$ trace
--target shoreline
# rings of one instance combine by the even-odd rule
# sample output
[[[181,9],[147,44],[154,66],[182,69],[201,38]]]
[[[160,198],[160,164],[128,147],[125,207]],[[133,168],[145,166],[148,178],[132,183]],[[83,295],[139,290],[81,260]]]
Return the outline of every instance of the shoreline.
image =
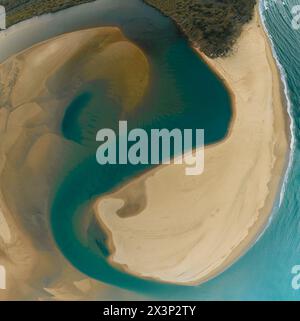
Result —
[[[289,94],[289,90],[286,77],[286,73],[281,63],[280,62],[274,47],[274,44],[272,39],[265,24],[265,19],[263,15],[263,1],[259,0],[258,7],[258,11],[261,23],[263,30],[271,51],[271,55],[275,63],[277,71],[279,78],[282,98],[283,102],[282,102],[286,109],[286,115],[287,113],[286,122],[286,134],[288,138],[289,146],[289,151],[287,157],[287,162],[286,166],[285,173],[282,178],[282,182],[281,187],[279,198],[279,206],[281,203],[285,192],[286,182],[289,176],[290,171],[293,160],[295,148],[295,139],[294,132],[295,122],[292,115],[292,108],[290,99]]]
[[[288,134],[288,126],[289,118],[284,107],[286,104],[286,96],[283,95],[283,86],[278,67],[272,53],[270,40],[263,29],[263,24],[257,8],[255,14],[255,21],[259,24],[260,34],[264,40],[267,59],[269,67],[272,72],[272,96],[275,101],[278,100],[273,108],[277,116],[274,120],[275,131],[281,128],[285,128],[283,137],[281,137],[281,143],[280,151],[274,152],[275,159],[272,168],[272,176],[267,183],[267,187],[269,190],[265,199],[263,207],[259,211],[257,217],[248,230],[247,236],[232,250],[230,255],[216,268],[199,279],[188,282],[167,281],[158,277],[149,276],[135,271],[129,268],[127,264],[118,262],[114,258],[117,246],[113,242],[114,232],[106,224],[100,212],[99,207],[103,199],[110,197],[111,203],[113,198],[117,199],[121,199],[122,191],[132,184],[140,183],[142,180],[145,184],[148,178],[156,174],[162,168],[156,168],[145,174],[133,180],[126,186],[121,187],[109,195],[102,196],[95,202],[94,209],[97,214],[96,216],[99,222],[106,232],[108,237],[111,254],[109,259],[111,264],[127,272],[146,279],[152,279],[157,281],[185,285],[193,285],[205,282],[219,274],[228,268],[247,251],[252,247],[263,233],[272,218],[272,210],[277,203],[276,199],[283,186],[283,182],[287,169],[289,156],[287,143],[290,138]],[[224,71],[215,61],[222,61],[223,57],[213,60],[208,58],[198,50],[194,48],[195,50],[217,75],[224,85],[229,91],[233,102],[235,102],[232,107],[234,113],[238,107],[235,99],[236,95],[231,95],[236,91],[230,84],[224,76]],[[233,118],[227,136],[221,141],[206,147],[206,151],[226,142],[232,134],[236,115],[233,114]],[[280,123],[283,119],[284,124]]]
[[[269,183],[270,191],[268,198],[266,200],[267,203],[261,211],[263,212],[257,220],[262,220],[261,227],[257,230],[253,228],[253,234],[254,234],[252,243],[248,247],[243,249],[243,245],[241,243],[241,250],[239,254],[232,253],[233,258],[227,258],[228,263],[224,262],[224,267],[220,267],[220,271],[213,273],[201,282],[206,282],[216,277],[228,269],[234,264],[254,246],[268,227],[273,217],[273,211],[279,201],[280,204],[280,194],[284,186],[285,176],[288,172],[291,149],[288,148],[286,156],[282,160],[277,157],[276,162],[278,163],[274,165],[274,172],[281,171],[282,173],[277,184],[275,181]],[[284,86],[278,66],[271,50],[271,45],[270,40],[263,30],[263,34],[268,45],[268,58],[274,76],[275,75],[277,86],[272,85],[279,88],[275,89],[280,92],[282,108],[283,108],[283,115],[285,122],[285,134],[289,144],[291,141],[291,134],[288,129],[291,122],[287,110],[287,98],[284,91]],[[199,50],[195,49],[201,57],[220,78],[224,83],[225,87],[229,89],[226,79],[221,76],[215,66],[209,62],[206,56]],[[260,17],[260,25],[262,26],[263,23]],[[233,93],[232,88],[229,93]],[[272,208],[269,212],[268,207]],[[238,253],[240,249],[236,249]],[[193,282],[192,285],[196,285]]]

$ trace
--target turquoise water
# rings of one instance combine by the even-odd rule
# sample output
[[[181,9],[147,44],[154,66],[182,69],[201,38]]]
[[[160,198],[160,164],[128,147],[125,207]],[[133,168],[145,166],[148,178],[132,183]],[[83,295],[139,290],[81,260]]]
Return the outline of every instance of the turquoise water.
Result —
[[[118,187],[151,167],[144,165],[109,165],[101,166],[97,164],[95,156],[98,145],[95,140],[97,131],[102,128],[111,128],[117,130],[118,120],[127,120],[129,128],[143,128],[149,132],[153,128],[205,129],[205,144],[214,143],[224,138],[227,134],[231,119],[231,102],[229,94],[222,83],[192,49],[173,23],[157,11],[137,0],[131,1],[130,5],[122,4],[122,18],[119,11],[109,9],[103,21],[97,26],[109,25],[120,26],[125,35],[142,49],[149,60],[150,68],[150,85],[143,99],[133,112],[124,113],[121,106],[108,93],[105,81],[97,81],[83,85],[68,107],[62,121],[62,134],[68,139],[78,143],[84,147],[84,152],[78,155],[78,148],[74,149],[73,158],[77,157],[78,166],[70,169],[57,189],[51,211],[51,221],[54,238],[65,257],[80,271],[98,280],[153,296],[170,293],[168,286],[136,278],[114,268],[107,263],[108,250],[106,246],[105,235],[95,223],[91,213],[91,206],[97,197]]]

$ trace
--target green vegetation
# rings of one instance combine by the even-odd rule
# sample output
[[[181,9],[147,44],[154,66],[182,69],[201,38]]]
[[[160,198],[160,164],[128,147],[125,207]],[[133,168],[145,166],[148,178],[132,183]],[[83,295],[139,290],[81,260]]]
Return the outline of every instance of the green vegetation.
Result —
[[[205,54],[213,58],[227,55],[240,34],[243,24],[251,20],[253,13],[256,0],[140,0],[158,9],[166,15],[172,18],[183,32],[196,47],[200,47]],[[46,13],[55,12],[73,6],[80,4],[95,1],[93,0],[0,0],[0,5],[5,6],[7,13],[7,27],[23,20]]]
[[[8,27],[19,22],[30,18],[36,16],[46,13],[52,13],[73,6],[80,4],[95,1],[93,0],[0,0],[0,5],[2,5],[6,8],[7,16],[7,27]]]
[[[208,56],[212,58],[228,55],[236,40],[240,35],[243,24],[250,21],[253,15],[256,0],[144,0],[147,4],[151,5],[173,19],[184,33],[195,46],[200,48]]]

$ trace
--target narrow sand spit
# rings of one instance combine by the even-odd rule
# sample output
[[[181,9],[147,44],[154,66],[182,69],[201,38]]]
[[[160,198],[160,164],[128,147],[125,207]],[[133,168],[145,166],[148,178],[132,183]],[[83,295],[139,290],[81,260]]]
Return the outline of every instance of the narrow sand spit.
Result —
[[[267,224],[285,167],[288,150],[288,142],[286,128],[286,114],[281,92],[281,81],[265,34],[257,12],[252,22],[246,25],[233,53],[230,57],[212,60],[202,56],[213,69],[224,81],[232,94],[234,109],[234,116],[229,134],[224,141],[206,148],[205,155],[205,172],[200,176],[185,176],[185,167],[180,165],[162,166],[134,180],[116,192],[98,199],[95,208],[99,222],[107,230],[111,251],[110,261],[114,264],[133,274],[162,281],[184,284],[198,284],[214,276],[229,266],[250,247]],[[136,212],[126,216],[128,208],[135,208]]]

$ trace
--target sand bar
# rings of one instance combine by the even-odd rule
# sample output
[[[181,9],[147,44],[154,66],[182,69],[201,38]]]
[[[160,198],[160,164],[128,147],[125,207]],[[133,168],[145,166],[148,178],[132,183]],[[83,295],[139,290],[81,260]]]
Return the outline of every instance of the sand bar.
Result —
[[[0,291],[0,300],[9,299],[76,299],[115,297],[113,288],[87,278],[69,264],[60,253],[53,239],[50,227],[50,215],[51,197],[59,179],[73,163],[67,156],[69,151],[82,153],[81,145],[66,139],[61,134],[60,128],[64,112],[81,84],[94,79],[107,79],[111,90],[121,101],[124,107],[129,109],[134,108],[141,98],[148,82],[148,67],[147,60],[139,49],[125,38],[119,28],[103,27],[70,33],[45,41],[12,56],[0,65],[0,222],[0,265],[4,266],[7,272],[7,291]],[[128,87],[137,89],[128,95]],[[118,290],[116,296],[122,292]]]

